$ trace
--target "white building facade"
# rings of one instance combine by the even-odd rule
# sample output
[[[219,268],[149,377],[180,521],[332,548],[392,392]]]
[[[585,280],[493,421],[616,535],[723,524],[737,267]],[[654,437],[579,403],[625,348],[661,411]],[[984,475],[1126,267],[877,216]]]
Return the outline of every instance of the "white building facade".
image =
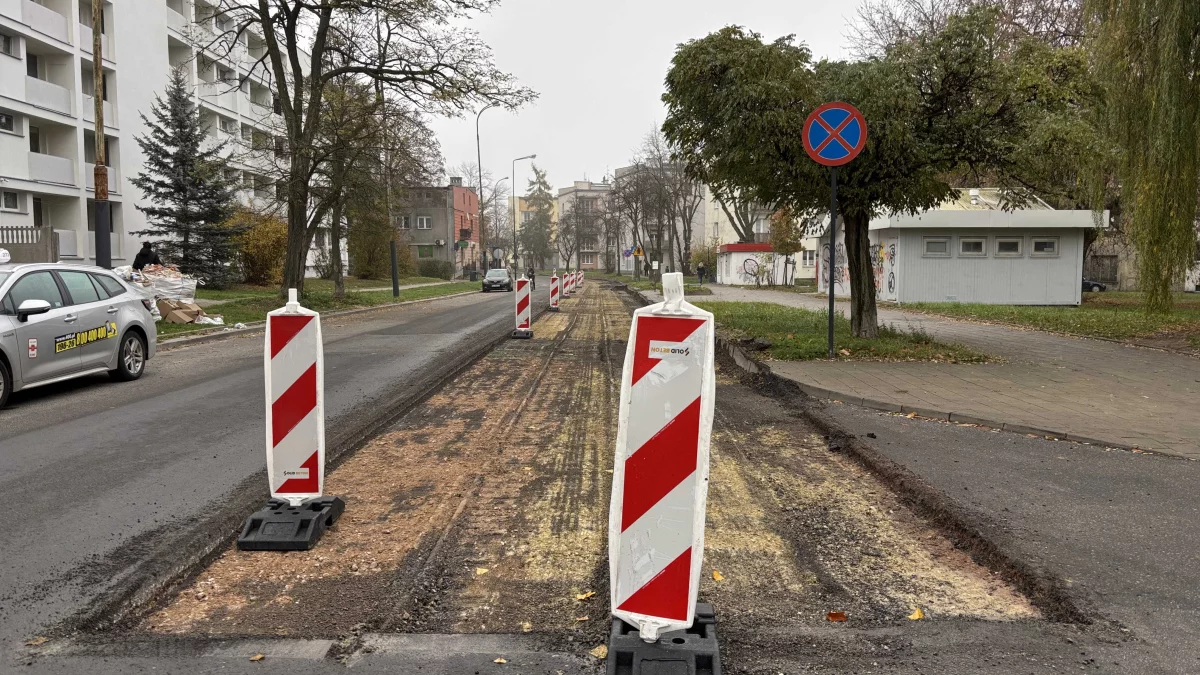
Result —
[[[746,272],[747,260],[755,260],[748,265],[753,270],[764,258],[763,253],[771,252],[769,245],[771,211],[764,209],[755,209],[752,218],[753,242],[740,242],[737,232],[712,190],[705,187],[704,231],[716,238],[716,243],[721,247],[719,255],[732,254],[726,258],[719,259],[718,283],[734,285],[754,285],[754,276]],[[794,255],[792,262],[785,266],[783,256],[777,256],[779,260],[771,263],[776,267],[775,284],[790,284],[806,279],[810,284],[815,280],[817,251],[819,244],[818,237],[809,237],[802,242],[804,250]],[[730,249],[725,247],[736,244],[741,244]],[[706,240],[698,243],[713,243]],[[721,268],[728,268],[723,274]],[[746,246],[752,243],[757,246]]]
[[[11,228],[38,228],[44,235],[57,234],[59,259],[94,264],[93,182],[94,138],[91,0],[0,0],[0,243]],[[105,80],[104,115],[112,222],[112,264],[130,264],[139,247],[135,232],[146,228],[145,219],[135,207],[144,197],[130,182],[142,169],[144,159],[134,138],[146,132],[139,115],[149,116],[155,96],[164,94],[171,69],[183,68],[213,142],[234,141],[240,149],[252,147],[267,157],[280,151],[277,137],[282,126],[268,73],[262,65],[250,70],[265,48],[263,38],[251,28],[230,48],[218,45],[216,38],[229,21],[203,0],[124,0],[104,3],[102,65]],[[233,169],[243,184],[242,199],[256,205],[271,204],[276,196],[269,160],[257,160],[248,153],[234,151]]]

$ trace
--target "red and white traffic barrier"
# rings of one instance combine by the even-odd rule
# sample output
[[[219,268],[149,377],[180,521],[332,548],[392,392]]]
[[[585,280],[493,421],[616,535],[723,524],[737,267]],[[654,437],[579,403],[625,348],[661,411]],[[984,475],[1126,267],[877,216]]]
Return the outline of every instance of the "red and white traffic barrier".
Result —
[[[585,273],[583,270],[579,270],[579,285],[581,289],[583,285],[585,280]]]
[[[709,451],[715,396],[713,315],[684,301],[682,273],[663,274],[664,302],[634,311],[623,372],[609,527],[610,589],[613,615],[639,628],[641,639],[652,642],[663,632],[688,628],[693,624],[702,558],[709,465]]]
[[[512,338],[527,339],[533,337],[531,326],[531,308],[530,283],[528,279],[523,276],[516,281],[515,306],[515,315],[516,327],[511,336]]]
[[[572,275],[570,271],[564,273],[562,280],[562,297],[565,298],[570,297],[571,291],[571,283]]]
[[[266,395],[266,439],[268,476],[272,498],[288,500],[295,507],[306,499],[320,497],[322,493],[325,456],[323,345],[319,314],[300,306],[295,289],[289,289],[289,299],[284,307],[270,312],[267,317],[264,356]]]
[[[555,269],[550,279],[550,301],[549,310],[556,312],[560,311],[559,305],[560,285],[560,280]]]

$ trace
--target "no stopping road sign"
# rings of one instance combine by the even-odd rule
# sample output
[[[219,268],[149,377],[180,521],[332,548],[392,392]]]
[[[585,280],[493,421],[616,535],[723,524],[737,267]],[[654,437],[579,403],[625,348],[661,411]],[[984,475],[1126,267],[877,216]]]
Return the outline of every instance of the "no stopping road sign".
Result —
[[[810,114],[806,120],[802,136],[804,146],[807,153],[815,162],[827,166],[839,166],[850,162],[862,151],[867,139],[867,125],[863,116],[855,107],[843,102],[830,102],[819,107]]]

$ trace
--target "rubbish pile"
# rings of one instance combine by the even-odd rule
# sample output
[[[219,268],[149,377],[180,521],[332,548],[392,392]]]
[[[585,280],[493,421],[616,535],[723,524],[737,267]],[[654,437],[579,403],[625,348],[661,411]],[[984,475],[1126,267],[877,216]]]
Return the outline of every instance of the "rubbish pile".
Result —
[[[195,304],[195,293],[197,285],[203,282],[179,271],[177,267],[160,265],[149,265],[139,271],[127,266],[117,267],[112,271],[128,282],[145,297],[154,301],[152,312],[156,321],[164,320],[170,323],[218,325],[224,324],[221,316],[208,316],[200,306]]]

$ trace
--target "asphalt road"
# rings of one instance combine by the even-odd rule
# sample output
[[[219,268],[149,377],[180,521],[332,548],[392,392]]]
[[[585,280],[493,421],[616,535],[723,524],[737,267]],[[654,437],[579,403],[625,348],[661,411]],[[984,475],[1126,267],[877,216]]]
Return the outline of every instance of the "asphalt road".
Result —
[[[102,375],[16,394],[0,415],[0,493],[5,497],[0,524],[0,646],[14,648],[43,628],[66,618],[133,573],[156,546],[185,530],[265,467],[263,424],[262,335],[250,335],[161,351],[139,382],[118,385]],[[324,321],[327,436],[332,447],[457,367],[475,348],[512,330],[512,293],[464,296]],[[535,307],[547,303],[547,284],[535,293]]]
[[[977,518],[988,537],[1014,557],[1063,581],[1073,602],[1094,619],[1092,624],[1075,637],[1088,671],[1122,673],[1200,673],[1200,572],[1194,562],[1200,555],[1199,507],[1195,490],[1200,477],[1200,462],[1162,455],[1129,452],[870,411],[855,406],[830,404],[820,412],[891,460],[907,468]],[[1029,643],[1030,653],[1037,654],[1045,648]]]

